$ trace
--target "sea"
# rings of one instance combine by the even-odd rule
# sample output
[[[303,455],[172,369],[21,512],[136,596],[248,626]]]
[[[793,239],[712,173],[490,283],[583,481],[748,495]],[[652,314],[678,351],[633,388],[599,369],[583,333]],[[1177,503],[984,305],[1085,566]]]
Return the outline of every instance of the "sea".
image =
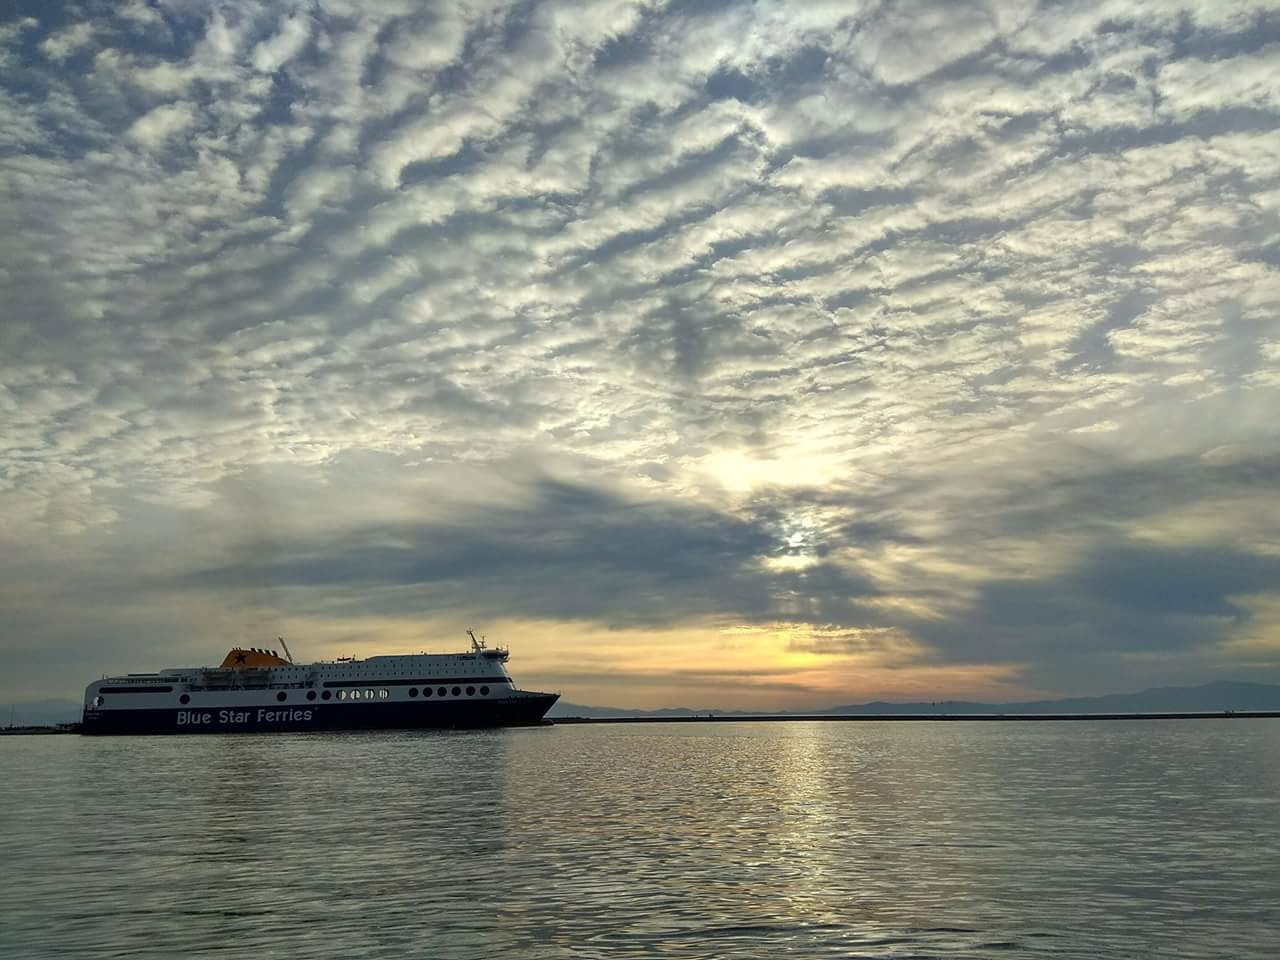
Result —
[[[551,726],[486,731],[110,738],[0,737],[0,957],[6,958],[628,958],[1269,958],[1280,956],[1280,720],[1226,719],[1194,721],[948,722],[740,722]]]

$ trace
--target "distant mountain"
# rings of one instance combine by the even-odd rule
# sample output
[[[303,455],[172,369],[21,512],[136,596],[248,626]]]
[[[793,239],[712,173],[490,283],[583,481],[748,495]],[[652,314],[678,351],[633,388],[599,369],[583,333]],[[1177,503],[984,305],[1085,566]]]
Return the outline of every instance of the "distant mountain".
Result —
[[[723,716],[738,714],[751,715],[748,711],[729,711],[708,709],[668,708],[649,710],[592,706],[558,701],[546,715],[551,719],[558,717],[608,718],[631,717],[648,717],[652,718],[677,717],[712,714]]]
[[[819,711],[825,714],[935,713],[939,714],[992,713],[1135,713],[1158,712],[1207,712],[1231,710],[1280,710],[1280,686],[1245,682],[1221,681],[1194,687],[1170,687],[1152,688],[1136,693],[1020,702],[994,703],[947,701],[912,703],[874,703],[838,706]]]
[[[1151,688],[1137,693],[1020,702],[992,703],[964,701],[900,702],[877,702],[841,705],[809,711],[756,711],[775,715],[1010,714],[1080,713],[1139,713],[1245,711],[1280,711],[1280,685],[1227,681],[1219,681],[1199,686]],[[558,702],[547,715],[552,719],[559,717],[674,717],[711,714],[718,716],[753,715],[749,711],[673,708],[651,711],[600,707]]]

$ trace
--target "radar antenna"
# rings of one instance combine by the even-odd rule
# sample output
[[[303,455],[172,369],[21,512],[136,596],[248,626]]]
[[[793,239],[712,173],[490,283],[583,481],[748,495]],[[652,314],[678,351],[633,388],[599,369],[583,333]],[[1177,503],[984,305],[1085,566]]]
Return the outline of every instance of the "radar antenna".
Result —
[[[292,664],[294,661],[283,636],[278,636],[278,639],[282,646],[288,660]]]

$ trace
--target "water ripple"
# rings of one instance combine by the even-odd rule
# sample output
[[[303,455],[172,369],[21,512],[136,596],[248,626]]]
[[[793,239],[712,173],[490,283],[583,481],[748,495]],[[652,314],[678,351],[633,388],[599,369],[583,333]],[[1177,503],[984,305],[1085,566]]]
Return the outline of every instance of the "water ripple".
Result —
[[[907,957],[1269,957],[1280,920],[1280,724],[1243,722],[888,725],[799,723],[559,727],[485,732],[109,739],[5,737],[0,745],[0,956],[7,958],[198,957],[490,958],[499,953],[532,960],[611,958]]]

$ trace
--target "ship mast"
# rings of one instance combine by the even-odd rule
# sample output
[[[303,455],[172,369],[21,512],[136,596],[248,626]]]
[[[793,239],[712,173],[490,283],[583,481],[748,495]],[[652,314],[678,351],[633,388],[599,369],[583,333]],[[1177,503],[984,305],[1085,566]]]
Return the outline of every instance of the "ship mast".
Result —
[[[282,646],[288,660],[292,664],[294,661],[283,636],[278,636],[278,639]]]

